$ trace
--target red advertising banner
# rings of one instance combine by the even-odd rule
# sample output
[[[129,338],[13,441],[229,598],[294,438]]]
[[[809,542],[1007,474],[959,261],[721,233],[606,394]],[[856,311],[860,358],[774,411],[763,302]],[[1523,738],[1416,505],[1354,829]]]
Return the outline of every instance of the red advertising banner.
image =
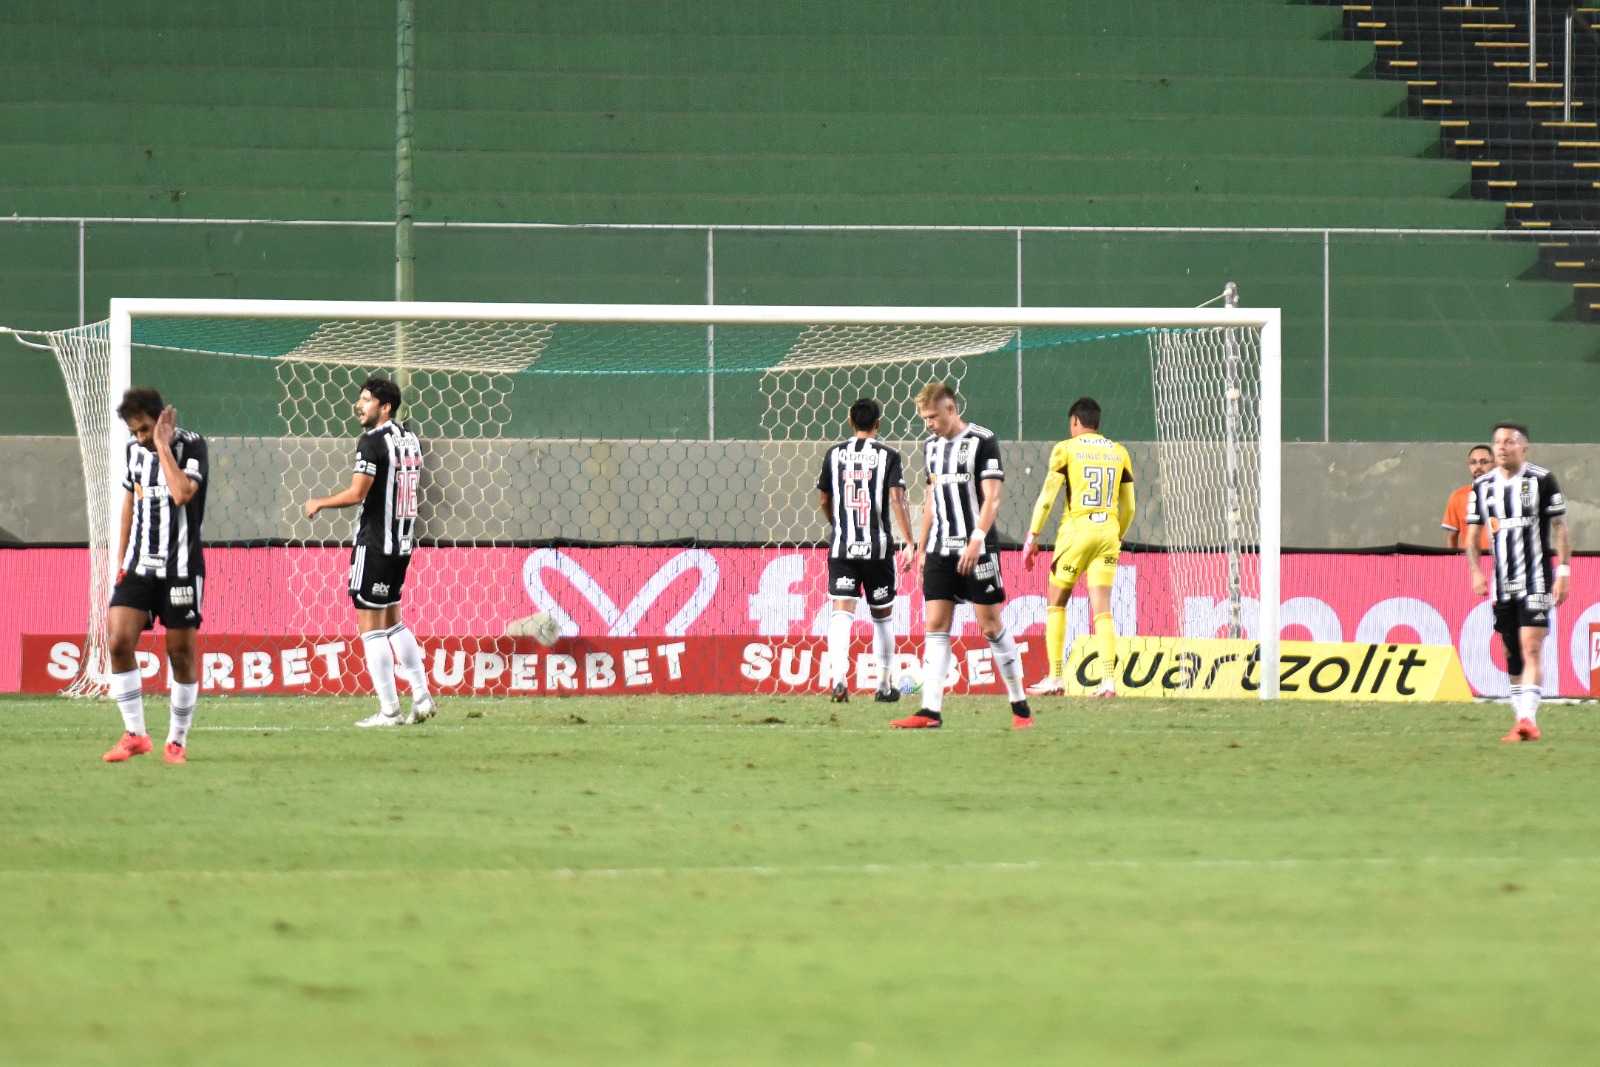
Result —
[[[430,654],[445,652],[445,675],[452,675],[457,651],[469,679],[478,655],[510,656],[537,654],[501,639],[508,622],[542,609],[556,618],[568,640],[582,640],[614,658],[621,678],[623,652],[685,641],[684,678],[721,678],[735,686],[752,647],[770,647],[781,672],[784,647],[812,651],[811,671],[829,615],[825,556],[817,549],[723,548],[498,548],[440,547],[419,550],[407,578],[404,614]],[[1283,556],[1282,636],[1292,640],[1450,644],[1457,648],[1468,682],[1479,694],[1502,695],[1508,686],[1489,603],[1472,595],[1461,556],[1354,555],[1329,553]],[[317,646],[345,641],[338,655],[345,680],[365,674],[355,662],[355,619],[344,591],[349,552],[339,548],[209,548],[202,639],[214,654],[231,656],[237,692],[245,692],[245,653],[271,655],[275,685],[303,673],[280,657],[303,647],[307,665],[323,661]],[[80,640],[87,613],[88,553],[82,549],[0,549],[0,691],[54,691],[62,686],[50,669],[60,642]],[[1216,637],[1226,633],[1227,605],[1209,597],[1172,598],[1174,563],[1207,570],[1223,565],[1223,558],[1124,552],[1115,582],[1114,613],[1119,633]],[[1557,612],[1545,653],[1547,686],[1568,696],[1590,692],[1590,623],[1600,623],[1600,560],[1574,559],[1571,597]],[[1043,571],[1024,572],[1014,551],[1002,557],[1006,625],[1020,640],[1032,640],[1029,678],[1041,661],[1045,608]],[[896,602],[892,625],[906,654],[921,652],[921,592],[912,584]],[[1068,603],[1068,639],[1089,631],[1087,604],[1080,596]],[[969,607],[956,612],[953,633],[985,651]],[[1242,614],[1246,636],[1255,636],[1259,606],[1247,597]],[[857,621],[858,649],[871,634],[862,608]],[[25,644],[23,635],[47,635]]]
[[[449,695],[624,695],[632,693],[731,693],[823,691],[822,658],[816,640],[769,640],[725,636],[670,638],[564,638],[548,649],[528,638],[450,637],[419,639],[433,691]],[[366,668],[359,639],[352,636],[221,635],[202,633],[198,641],[201,692],[220,695],[348,693],[365,689]],[[79,673],[83,652],[81,635],[23,635],[22,691],[36,693],[57,692]],[[950,679],[953,692],[1002,692],[987,642],[979,637],[955,641]],[[145,634],[137,656],[148,689],[164,691],[168,683],[164,650],[157,635]],[[875,687],[877,667],[870,652],[859,649],[852,665],[854,689]],[[1020,642],[1030,668],[1043,670],[1042,639]],[[914,651],[898,656],[897,670],[915,663]]]

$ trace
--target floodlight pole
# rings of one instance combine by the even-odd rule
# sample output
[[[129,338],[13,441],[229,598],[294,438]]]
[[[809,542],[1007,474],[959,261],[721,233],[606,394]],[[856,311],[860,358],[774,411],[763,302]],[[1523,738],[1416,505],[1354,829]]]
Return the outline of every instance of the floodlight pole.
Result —
[[[414,205],[414,21],[412,0],[397,0],[396,41],[395,242],[395,278],[394,297],[397,302],[414,300],[415,257],[413,239]],[[410,382],[407,369],[410,323],[396,320],[394,332],[396,380],[403,394]]]

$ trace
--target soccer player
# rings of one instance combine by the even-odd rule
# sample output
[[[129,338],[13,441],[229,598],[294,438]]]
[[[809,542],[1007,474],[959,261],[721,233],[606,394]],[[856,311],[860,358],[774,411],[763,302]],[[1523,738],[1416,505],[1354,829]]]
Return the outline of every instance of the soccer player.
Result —
[[[176,426],[176,411],[151,387],[128,388],[117,410],[133,437],[126,444],[124,490],[119,543],[119,573],[110,601],[107,624],[111,667],[110,689],[126,728],[119,742],[102,757],[105,762],[118,763],[153,750],[145,725],[141,675],[136,656],[138,637],[158,619],[163,624],[170,675],[170,725],[162,759],[171,764],[187,763],[186,744],[197,701],[198,685],[195,663],[196,634],[200,625],[204,574],[201,534],[208,473],[208,451],[204,437]]]
[[[350,487],[335,495],[307,500],[303,509],[309,519],[326,508],[362,507],[356,522],[349,587],[359,624],[368,670],[380,704],[378,712],[355,723],[359,727],[399,726],[421,722],[434,715],[437,707],[430,694],[421,652],[414,634],[400,618],[402,590],[414,546],[422,456],[417,435],[393,421],[401,406],[400,389],[394,382],[374,376],[362,384],[354,409],[364,431],[359,439]],[[395,680],[396,672],[407,681],[413,704],[408,715],[401,714]]]
[[[1111,593],[1122,541],[1135,513],[1134,476],[1127,448],[1099,434],[1102,410],[1094,398],[1080,397],[1069,409],[1069,439],[1055,444],[1049,459],[1049,471],[1034,508],[1022,555],[1023,568],[1030,570],[1038,553],[1037,539],[1063,485],[1067,491],[1048,579],[1046,637],[1050,672],[1026,691],[1033,695],[1060,695],[1065,691],[1062,676],[1066,626],[1066,603],[1080,575],[1084,573],[1101,667],[1101,683],[1094,696],[1115,697],[1116,636],[1111,609]]]
[[[941,727],[943,694],[951,653],[950,626],[957,601],[971,603],[1011,702],[1014,729],[1030,728],[1034,723],[1023,690],[1021,660],[1012,637],[1004,630],[1000,611],[1005,598],[994,526],[999,511],[1004,474],[998,442],[991,430],[963,420],[953,388],[943,383],[930,383],[916,397],[919,413],[931,435],[923,443],[928,490],[917,547],[917,564],[922,575],[925,604],[925,647],[921,711],[890,724],[905,729]]]
[[[827,449],[817,485],[821,509],[833,526],[829,552],[829,587],[834,602],[826,639],[834,703],[849,700],[848,669],[851,629],[858,597],[865,595],[874,626],[874,655],[880,671],[875,699],[880,702],[895,702],[901,696],[891,677],[896,645],[890,622],[897,593],[896,574],[908,570],[911,533],[900,454],[876,440],[883,409],[874,399],[861,398],[848,409],[853,437]],[[891,511],[904,545],[897,551],[890,529],[889,516]]]
[[[1446,548],[1453,550],[1463,549],[1462,536],[1466,522],[1467,501],[1472,491],[1471,482],[1494,467],[1493,451],[1486,445],[1478,445],[1471,448],[1468,455],[1469,483],[1455,490],[1448,499],[1441,525],[1445,529]],[[1490,552],[1489,530],[1486,526],[1479,531],[1480,552]]]
[[[1569,592],[1571,547],[1562,494],[1553,473],[1526,461],[1529,444],[1528,429],[1520,423],[1500,422],[1495,427],[1492,440],[1495,468],[1475,478],[1465,514],[1467,527],[1492,527],[1493,583],[1495,629],[1501,636],[1510,677],[1514,726],[1501,740],[1512,743],[1540,739],[1537,717],[1542,681],[1542,647],[1548,632],[1550,611],[1565,601]],[[1477,536],[1468,536],[1465,550],[1474,595],[1490,595],[1490,585],[1478,566],[1481,553]],[[1559,560],[1552,570],[1551,554]]]

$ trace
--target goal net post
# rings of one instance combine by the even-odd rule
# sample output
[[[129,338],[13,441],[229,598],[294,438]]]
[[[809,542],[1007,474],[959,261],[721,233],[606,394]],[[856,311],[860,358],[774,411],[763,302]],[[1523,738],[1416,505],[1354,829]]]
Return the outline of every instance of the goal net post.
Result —
[[[1277,696],[1281,479],[1281,348],[1277,309],[750,306],[114,299],[108,321],[50,335],[72,398],[84,463],[93,563],[83,670],[72,690],[103,693],[105,605],[115,573],[125,429],[113,410],[130,384],[155,385],[180,411],[180,422],[214,442],[205,531],[209,565],[205,631],[233,632],[247,624],[325,636],[354,626],[341,587],[353,512],[306,521],[298,505],[348,484],[355,389],[371,373],[402,384],[402,418],[420,433],[427,454],[418,557],[407,585],[407,617],[421,636],[498,637],[506,620],[546,609],[570,636],[590,631],[675,638],[722,630],[822,642],[816,555],[827,538],[814,487],[823,450],[848,434],[846,410],[858,396],[874,396],[885,407],[880,436],[901,448],[914,515],[923,497],[916,391],[931,380],[957,384],[967,418],[997,430],[1009,477],[1000,531],[1012,546],[1021,540],[1051,442],[1066,436],[1065,409],[1078,394],[1102,400],[1107,435],[1132,445],[1139,482],[1139,515],[1127,538],[1167,561],[1162,574],[1116,594],[1119,635],[1132,619],[1166,619],[1138,632],[1258,637],[1261,697]],[[804,688],[799,658],[791,674],[773,664],[771,692]],[[902,619],[901,652],[921,652],[920,619]],[[716,553],[763,549],[755,575]],[[1024,586],[1007,579],[1012,600],[1045,588],[1039,570]],[[337,691],[362,691],[357,671]]]

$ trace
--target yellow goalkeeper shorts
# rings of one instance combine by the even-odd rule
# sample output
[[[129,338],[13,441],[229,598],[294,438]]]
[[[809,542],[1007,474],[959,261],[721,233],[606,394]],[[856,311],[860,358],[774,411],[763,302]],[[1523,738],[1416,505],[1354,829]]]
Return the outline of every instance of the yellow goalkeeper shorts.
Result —
[[[1093,586],[1112,586],[1120,553],[1120,538],[1116,524],[1108,515],[1103,523],[1084,521],[1062,524],[1058,531],[1049,579],[1051,584],[1070,590],[1087,571],[1087,584]]]

